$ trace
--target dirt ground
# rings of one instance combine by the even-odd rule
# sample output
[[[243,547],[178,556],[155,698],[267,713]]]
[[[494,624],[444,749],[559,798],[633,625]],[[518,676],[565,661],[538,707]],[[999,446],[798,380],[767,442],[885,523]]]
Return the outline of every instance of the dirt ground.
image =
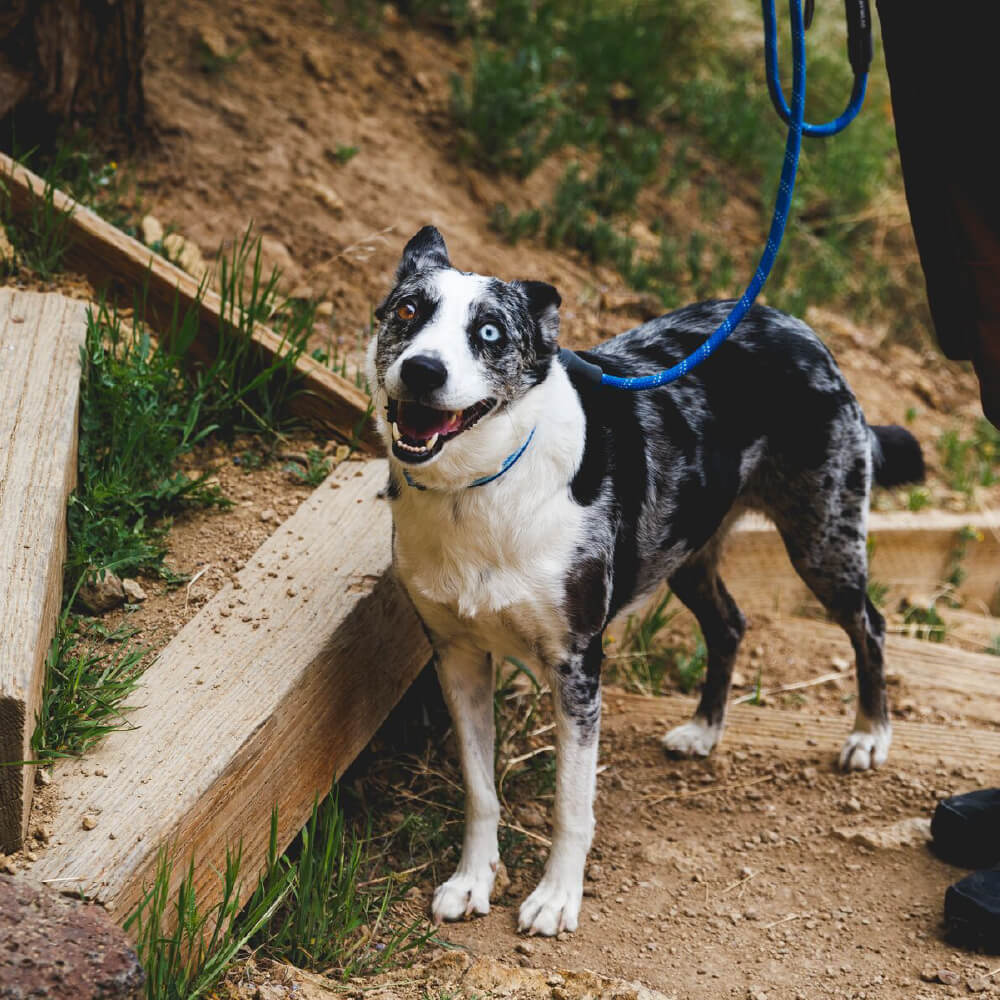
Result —
[[[439,939],[511,970],[471,976],[465,964],[428,955],[417,969],[335,989],[340,994],[438,1000],[453,996],[628,996],[626,980],[677,998],[931,998],[964,995],[1000,996],[1000,962],[953,949],[941,938],[942,892],[963,873],[933,858],[922,825],[939,797],[1000,781],[1000,760],[949,752],[949,732],[1000,732],[1000,674],[994,699],[909,680],[902,672],[891,679],[895,719],[933,732],[940,752],[923,755],[900,748],[880,772],[844,776],[832,767],[839,740],[810,736],[812,714],[837,719],[846,735],[853,712],[850,676],[767,700],[766,710],[803,731],[794,753],[739,731],[703,763],[665,759],[657,738],[693,704],[679,693],[644,707],[623,692],[609,691],[605,704],[597,805],[598,823],[579,932],[553,940],[521,940],[515,933],[516,910],[544,856],[549,792],[512,780],[505,820],[520,829],[519,865],[509,865],[510,884],[487,918],[442,928]],[[414,30],[391,16],[378,35],[332,25],[319,4],[250,0],[244,3],[164,0],[150,19],[146,82],[155,141],[125,167],[135,172],[145,210],[195,243],[209,259],[253,220],[290,291],[332,303],[334,312],[317,328],[316,343],[356,355],[406,238],[427,221],[441,227],[455,261],[465,269],[552,281],[563,293],[563,342],[587,346],[647,318],[650,307],[610,271],[531,244],[507,247],[486,226],[491,206],[502,199],[516,206],[551,182],[561,168],[544,166],[526,182],[488,177],[457,161],[447,110],[449,73],[463,69],[463,55],[443,38]],[[191,467],[214,468],[233,509],[179,518],[171,530],[169,564],[193,580],[177,590],[143,580],[150,598],[127,614],[145,644],[161,646],[309,493],[276,464],[257,469],[239,448],[201,452]],[[947,488],[934,444],[948,427],[968,428],[979,413],[974,381],[966,366],[947,363],[930,347],[920,350],[881,341],[882,335],[815,308],[806,318],[824,333],[872,423],[903,422],[908,410],[929,462],[934,505],[967,510],[968,498]],[[766,689],[816,677],[846,655],[846,641],[810,636],[810,622],[787,624],[746,601],[752,620],[737,669],[748,693],[759,669]],[[241,997],[311,996],[293,971],[246,966],[231,981]],[[429,859],[410,896],[415,913],[427,906],[438,869],[446,877],[454,846]],[[220,73],[204,73],[197,53],[206,38],[233,57]],[[951,640],[966,650],[1000,632],[996,619],[964,626],[983,638],[963,644],[957,624]],[[754,216],[735,201],[721,225],[739,235]],[[432,766],[455,775],[449,743],[432,750]],[[906,835],[896,846],[877,846],[886,827]],[[882,508],[904,506],[902,491],[876,498]],[[974,505],[998,506],[997,489],[979,494]],[[337,163],[337,148],[348,145],[360,150],[348,163]],[[672,222],[683,225],[683,207],[664,206]],[[611,977],[596,985],[580,969]],[[387,810],[407,807],[402,794]]]

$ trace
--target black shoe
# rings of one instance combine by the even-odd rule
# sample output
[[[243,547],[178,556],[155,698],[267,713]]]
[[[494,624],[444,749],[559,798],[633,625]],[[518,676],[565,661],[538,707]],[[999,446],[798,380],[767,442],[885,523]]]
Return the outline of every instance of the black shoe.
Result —
[[[972,873],[947,889],[945,899],[945,918],[948,940],[954,944],[978,949],[992,953],[1000,953],[1000,867]]]
[[[932,849],[943,860],[961,867],[976,868],[988,868],[1000,862],[1000,788],[973,791],[945,799],[938,803],[931,823]]]

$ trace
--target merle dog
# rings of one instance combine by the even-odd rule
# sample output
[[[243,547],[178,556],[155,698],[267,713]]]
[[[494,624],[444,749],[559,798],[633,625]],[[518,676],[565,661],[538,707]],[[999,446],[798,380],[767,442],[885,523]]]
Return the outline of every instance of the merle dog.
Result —
[[[463,852],[456,872],[435,891],[431,911],[438,922],[487,912],[498,859],[498,803],[494,786],[494,669],[507,654],[533,662],[552,684],[557,724],[558,761],[551,851],[541,882],[520,907],[519,929],[548,936],[577,928],[585,860],[593,835],[603,630],[617,613],[664,582],[695,613],[709,653],[706,680],[694,717],[662,738],[669,752],[707,756],[722,733],[734,658],[746,624],[716,570],[721,544],[733,520],[748,508],[763,511],[774,521],[797,571],[849,637],[856,655],[857,717],[839,757],[844,769],[868,769],[886,761],[890,738],[883,665],[884,620],[867,598],[866,524],[871,480],[888,485],[922,478],[923,461],[916,439],[899,427],[870,427],[826,347],[804,323],[772,308],[755,307],[714,357],[676,383],[649,392],[623,392],[586,382],[561,363],[557,346],[559,294],[545,282],[501,280],[454,269],[438,230],[425,226],[406,245],[391,292],[376,312],[380,325],[369,349],[369,369],[381,431],[389,448],[395,567],[432,637],[441,685],[454,722],[467,792]],[[646,374],[671,366],[698,346],[729,312],[731,302],[694,304],[636,328],[582,355],[616,376]]]

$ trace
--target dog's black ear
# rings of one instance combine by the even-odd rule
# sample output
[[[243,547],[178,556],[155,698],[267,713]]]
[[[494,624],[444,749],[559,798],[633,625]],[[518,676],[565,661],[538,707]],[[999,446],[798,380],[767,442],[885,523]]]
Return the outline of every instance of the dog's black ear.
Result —
[[[548,283],[537,281],[518,281],[516,283],[524,293],[527,299],[530,312],[537,322],[543,338],[550,346],[554,344],[558,336],[559,326],[559,315],[558,310],[562,300],[556,288]]]
[[[450,261],[445,243],[439,231],[434,226],[425,226],[411,238],[404,249],[397,271],[396,278],[398,282],[419,270],[430,267],[450,267]]]

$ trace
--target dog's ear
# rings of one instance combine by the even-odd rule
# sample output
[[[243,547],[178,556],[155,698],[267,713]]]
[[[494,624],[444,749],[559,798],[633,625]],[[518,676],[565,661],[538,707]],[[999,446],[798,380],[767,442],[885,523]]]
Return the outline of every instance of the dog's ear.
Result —
[[[404,249],[402,257],[397,269],[396,280],[400,281],[419,270],[430,267],[451,267],[450,261],[445,243],[439,231],[434,226],[425,226],[411,238]]]
[[[517,285],[524,293],[527,299],[529,310],[537,323],[543,339],[547,346],[553,347],[557,339],[559,330],[559,315],[558,310],[561,303],[561,296],[555,287],[547,283],[538,281],[517,281]]]

